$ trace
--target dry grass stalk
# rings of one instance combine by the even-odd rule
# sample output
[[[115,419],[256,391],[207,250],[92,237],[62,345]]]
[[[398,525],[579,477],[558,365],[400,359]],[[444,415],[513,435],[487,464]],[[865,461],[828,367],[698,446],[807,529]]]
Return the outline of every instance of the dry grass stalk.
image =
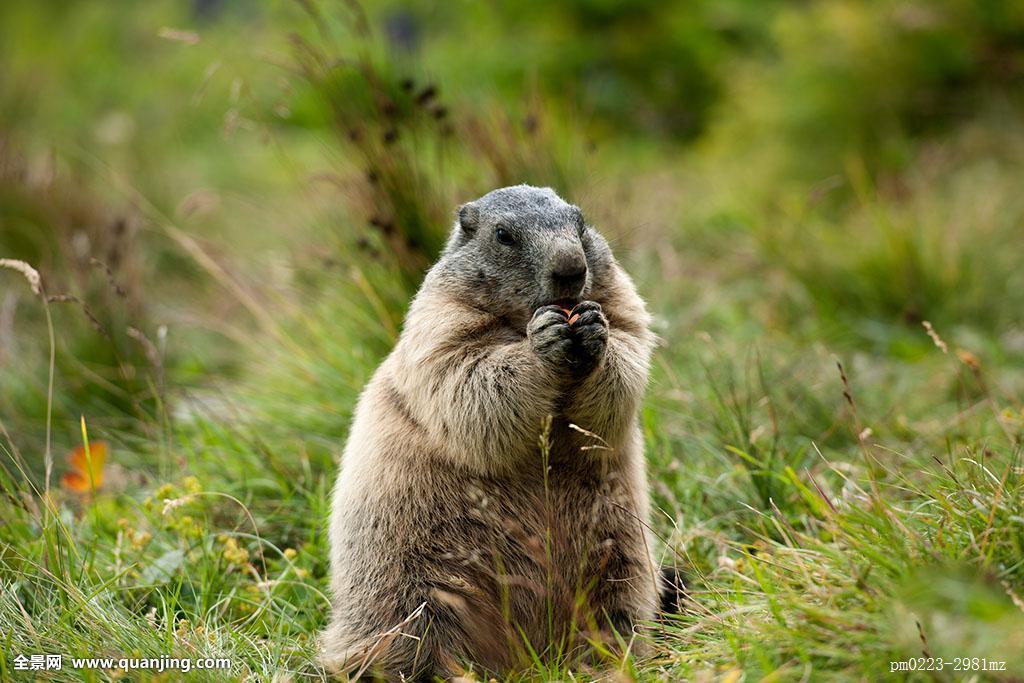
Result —
[[[932,340],[936,347],[940,349],[944,354],[948,354],[948,347],[944,340],[937,333],[930,322],[925,319],[922,324],[928,335]]]
[[[10,269],[21,273],[27,281],[34,295],[39,295],[41,292],[41,279],[38,271],[26,262],[18,259],[0,258],[0,267]]]

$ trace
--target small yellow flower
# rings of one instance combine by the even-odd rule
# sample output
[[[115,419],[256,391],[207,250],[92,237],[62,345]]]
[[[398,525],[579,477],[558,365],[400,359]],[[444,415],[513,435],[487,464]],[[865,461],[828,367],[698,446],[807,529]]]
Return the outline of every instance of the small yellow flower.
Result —
[[[166,483],[162,485],[154,492],[152,497],[156,499],[173,498],[175,493],[175,488],[171,483]]]
[[[249,554],[247,550],[239,546],[235,538],[228,536],[224,544],[223,557],[230,563],[240,565],[247,563],[249,559]]]
[[[175,633],[178,638],[185,638],[188,633],[189,629],[189,624],[188,620],[184,619],[180,619],[177,623]]]
[[[152,534],[146,531],[136,532],[133,530],[129,530],[129,538],[134,549],[140,549],[147,545],[152,540]]]
[[[194,476],[187,476],[181,481],[181,486],[184,491],[189,494],[196,494],[202,491],[202,487],[198,479]]]
[[[283,552],[284,557],[289,560],[293,559],[298,555],[297,551],[293,548],[286,548]]]
[[[198,538],[202,536],[204,531],[201,525],[192,517],[188,515],[184,515],[172,525],[183,538]]]

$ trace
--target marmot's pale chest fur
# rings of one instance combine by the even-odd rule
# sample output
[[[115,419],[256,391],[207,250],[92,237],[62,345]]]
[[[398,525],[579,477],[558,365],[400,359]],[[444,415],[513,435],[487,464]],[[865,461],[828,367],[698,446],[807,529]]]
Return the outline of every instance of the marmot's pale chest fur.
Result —
[[[655,617],[659,586],[647,530],[649,504],[638,409],[646,384],[653,341],[648,314],[629,277],[615,261],[605,240],[585,222],[580,211],[548,189],[521,186],[499,189],[461,207],[448,244],[413,301],[397,346],[376,372],[360,398],[335,489],[330,524],[333,614],[323,638],[324,662],[333,669],[372,671],[391,679],[453,675],[471,662],[478,671],[503,672],[521,665],[529,648],[543,656],[585,644],[579,633],[613,642],[612,631],[629,640],[635,624]],[[550,415],[549,448],[542,448],[541,434]]]

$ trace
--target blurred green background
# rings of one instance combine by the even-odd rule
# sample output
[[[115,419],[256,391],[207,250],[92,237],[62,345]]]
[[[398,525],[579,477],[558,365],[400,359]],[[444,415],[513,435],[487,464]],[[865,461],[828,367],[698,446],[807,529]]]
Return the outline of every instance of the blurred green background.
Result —
[[[317,676],[314,635],[326,615],[325,503],[357,393],[396,338],[407,303],[444,240],[455,206],[495,187],[522,182],[553,186],[605,233],[650,304],[662,341],[644,414],[661,558],[691,575],[693,608],[661,632],[652,657],[614,664],[632,678],[876,678],[895,659],[931,655],[1001,658],[1020,675],[1024,584],[1024,408],[1024,4],[1012,1],[782,0],[431,2],[293,0],[265,3],[198,1],[4,3],[0,17],[0,255],[38,268],[45,291],[35,296],[19,271],[0,267],[0,620],[13,626],[0,674],[18,652],[148,653],[225,652],[236,659],[232,678],[293,671]],[[81,492],[62,484],[85,421],[89,437],[111,445],[97,490]],[[566,678],[564,661],[526,677]]]

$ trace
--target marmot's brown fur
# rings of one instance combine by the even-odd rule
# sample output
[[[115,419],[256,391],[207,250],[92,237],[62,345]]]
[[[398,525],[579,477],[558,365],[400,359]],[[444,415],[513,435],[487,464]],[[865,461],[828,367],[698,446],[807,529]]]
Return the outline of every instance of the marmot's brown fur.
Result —
[[[330,527],[333,615],[323,638],[323,660],[331,670],[370,671],[391,679],[452,675],[470,664],[489,672],[507,671],[523,664],[528,646],[543,656],[585,643],[579,632],[613,642],[612,630],[629,640],[634,626],[655,616],[659,585],[647,529],[649,504],[638,409],[646,384],[653,341],[648,314],[629,277],[615,261],[605,240],[551,190],[520,186],[495,191],[462,207],[447,247],[412,303],[398,344],[376,372],[360,398],[334,494]],[[552,416],[548,449],[540,446],[547,416]],[[572,324],[564,309],[573,309]]]

